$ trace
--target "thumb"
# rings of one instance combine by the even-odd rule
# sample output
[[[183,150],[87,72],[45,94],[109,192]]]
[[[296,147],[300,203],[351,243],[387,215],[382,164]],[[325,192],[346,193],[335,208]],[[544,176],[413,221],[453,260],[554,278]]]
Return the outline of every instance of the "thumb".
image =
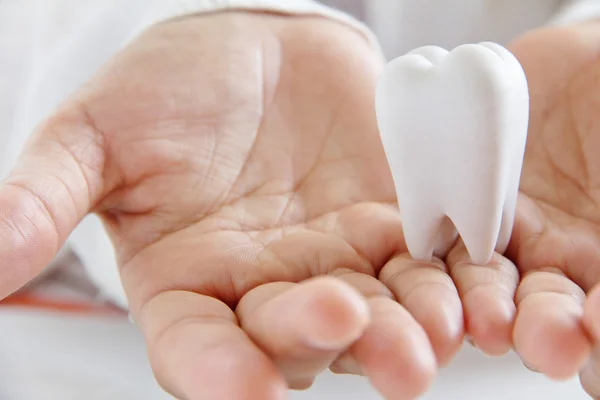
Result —
[[[103,190],[103,173],[106,159],[103,144],[103,136],[95,129],[91,119],[81,107],[64,110],[44,123],[28,141],[13,170],[0,185],[0,298],[6,297],[33,278],[51,262],[72,231],[98,200]]]

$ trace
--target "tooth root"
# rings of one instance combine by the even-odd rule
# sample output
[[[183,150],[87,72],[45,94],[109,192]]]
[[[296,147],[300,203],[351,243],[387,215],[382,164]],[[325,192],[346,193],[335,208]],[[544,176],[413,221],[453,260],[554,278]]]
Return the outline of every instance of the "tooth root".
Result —
[[[420,205],[414,208],[409,206],[401,211],[402,223],[404,231],[404,236],[408,251],[413,259],[425,261],[430,261],[434,255],[434,253],[439,242],[439,231],[445,217],[440,213],[435,213]]]
[[[417,260],[430,261],[433,256],[440,258],[444,258],[455,243],[458,237],[458,233],[452,221],[437,209],[437,207],[426,200],[414,202],[414,198],[413,201],[402,202],[406,206],[401,211],[402,222],[406,244],[411,257]]]
[[[501,185],[495,184],[494,179],[490,178],[487,182],[474,185],[463,181],[461,186],[474,190],[465,190],[455,196],[449,209],[448,214],[454,223],[467,249],[473,263],[480,265],[486,265],[492,257],[497,244],[503,217],[503,207],[506,197],[497,195],[498,191],[503,192]]]
[[[458,236],[458,232],[452,220],[447,217],[445,217],[439,229],[437,240],[434,252],[434,255],[439,258],[444,258],[448,253],[456,242]]]
[[[519,187],[521,170],[520,165],[516,165],[519,169],[515,171],[511,171],[514,177],[510,184],[512,184],[508,188],[508,192],[505,198],[500,228],[495,249],[496,252],[503,254],[506,250],[510,241],[514,224]],[[516,156],[520,156],[518,153]]]
[[[507,206],[505,208],[502,216],[502,220],[495,251],[502,254],[507,250],[511,237],[514,224],[514,218],[516,209],[516,205],[511,206],[513,207]]]
[[[459,219],[456,223],[457,228],[473,263],[479,265],[486,265],[491,259],[495,250],[498,234],[500,230],[500,222],[494,223],[494,227],[486,227],[486,229],[473,229],[475,222],[471,221],[468,219]],[[463,229],[461,233],[461,228],[467,227],[469,229]]]
[[[515,163],[515,168],[512,172],[512,177],[504,205],[501,225],[496,247],[496,251],[501,254],[505,252],[509,244],[511,237],[514,224],[514,220],[516,212],[517,201],[519,189],[522,166],[521,162]],[[522,152],[516,152],[513,156],[522,160],[524,155],[524,151]]]

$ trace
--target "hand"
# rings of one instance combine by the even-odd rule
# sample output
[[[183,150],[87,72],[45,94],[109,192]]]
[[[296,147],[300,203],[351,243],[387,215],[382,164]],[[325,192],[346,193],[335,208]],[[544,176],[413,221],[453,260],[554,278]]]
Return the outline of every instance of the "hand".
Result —
[[[510,47],[524,67],[529,82],[531,97],[531,118],[513,237],[505,258],[497,255],[493,263],[485,267],[469,265],[463,247],[456,248],[447,259],[451,270],[460,272],[456,282],[463,299],[468,333],[478,327],[499,325],[513,328],[512,337],[515,349],[528,367],[557,379],[567,378],[579,372],[589,358],[591,346],[600,339],[600,292],[590,298],[584,315],[585,294],[600,283],[600,161],[597,155],[600,145],[600,58],[600,24],[594,23],[570,28],[548,28],[532,32],[515,41]],[[592,393],[600,397],[600,357],[596,357],[582,373],[582,384]],[[461,280],[468,274],[480,277],[467,288]],[[595,335],[594,341],[590,340],[584,321]],[[492,317],[503,312],[502,317]]]
[[[427,388],[438,363],[446,364],[462,343],[463,315],[457,292],[442,262],[416,263],[407,256],[395,202],[394,189],[376,127],[373,103],[374,85],[383,63],[358,34],[337,23],[318,18],[280,17],[256,14],[225,13],[176,20],[153,27],[120,54],[40,127],[23,153],[15,170],[0,188],[0,297],[8,294],[38,273],[52,258],[71,231],[89,211],[102,216],[118,252],[120,270],[133,315],[146,337],[151,363],[158,379],[169,392],[184,399],[284,399],[287,387],[309,387],[316,374],[330,366],[337,372],[364,373],[387,399],[412,399]]]

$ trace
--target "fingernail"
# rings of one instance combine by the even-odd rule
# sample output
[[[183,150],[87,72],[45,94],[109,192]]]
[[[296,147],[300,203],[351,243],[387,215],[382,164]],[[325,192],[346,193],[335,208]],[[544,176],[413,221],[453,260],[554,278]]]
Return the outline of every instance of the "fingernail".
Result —
[[[307,378],[303,379],[300,379],[292,381],[288,383],[289,388],[293,390],[303,391],[309,389],[314,383],[315,378]]]
[[[467,334],[465,336],[465,341],[470,344],[473,348],[478,349],[478,348],[475,342],[471,336]]]
[[[331,365],[330,370],[335,373],[342,374],[348,374],[364,376],[364,372],[361,367],[359,363],[350,355],[346,355],[339,358]]]
[[[528,363],[523,362],[523,364],[528,370],[532,372],[537,373],[539,374],[540,372],[536,369],[527,364]]]

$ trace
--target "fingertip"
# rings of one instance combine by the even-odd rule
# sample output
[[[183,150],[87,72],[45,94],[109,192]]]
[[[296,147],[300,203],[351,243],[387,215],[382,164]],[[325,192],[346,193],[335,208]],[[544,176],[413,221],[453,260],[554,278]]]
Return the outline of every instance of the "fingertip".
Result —
[[[600,348],[595,348],[592,353],[592,355],[579,375],[580,382],[585,392],[588,393],[591,398],[596,399],[600,398]]]
[[[425,392],[431,384],[437,369],[437,363],[433,349],[425,332],[421,327],[404,308],[397,303],[387,298],[374,298],[369,300],[373,315],[373,321],[363,336],[352,348],[352,353],[373,385],[385,398],[399,400],[417,398]]]
[[[379,278],[392,292],[397,299],[424,329],[434,350],[438,364],[443,366],[448,364],[459,350],[462,344],[464,335],[464,322],[463,309],[458,292],[451,278],[446,272],[445,264],[440,259],[434,259],[430,262],[423,262],[412,259],[407,252],[396,256],[386,264],[379,274]]]
[[[483,290],[478,293],[472,293],[463,303],[465,314],[466,325],[468,334],[475,347],[484,353],[490,356],[500,356],[506,354],[512,347],[512,332],[516,314],[516,307],[512,298],[507,297],[505,293],[496,294],[493,290]]]
[[[314,377],[309,377],[311,378],[302,378],[295,380],[290,381],[289,384],[289,388],[293,390],[299,391],[303,391],[308,389],[311,388],[314,383],[315,379]]]
[[[422,297],[419,302],[412,303],[410,300],[403,303],[409,311],[426,332],[436,357],[437,363],[439,366],[443,367],[448,365],[460,349],[464,339],[464,323],[463,308],[457,293],[453,291],[440,289],[440,291],[429,299]]]
[[[289,301],[301,304],[305,312],[298,314],[298,322],[297,326],[300,331],[304,331],[303,335],[311,346],[325,350],[329,349],[336,350],[349,345],[361,336],[370,322],[370,311],[366,299],[355,289],[337,279],[330,277],[322,277],[310,281],[299,287],[295,298],[290,297]]]
[[[236,312],[245,330],[249,332],[254,339],[266,348],[274,351],[295,352],[302,350],[340,351],[346,348],[364,332],[370,321],[370,311],[365,298],[351,286],[333,277],[318,277],[299,284],[280,282],[263,285],[249,292],[238,305]]]
[[[466,332],[472,344],[483,353],[492,356],[501,356],[510,350],[512,346],[512,332],[516,314],[516,307],[514,301],[514,296],[519,279],[519,273],[514,263],[496,252],[487,264],[473,264],[464,243],[460,242],[450,253],[447,260],[450,271],[461,297],[465,316]]]
[[[554,293],[538,293],[523,300],[520,305],[513,333],[513,339],[516,350],[527,365],[554,380],[564,380],[572,378],[582,369],[589,357],[592,346],[582,323],[582,310],[578,303],[571,297]]]
[[[304,383],[329,367],[332,362],[364,333],[370,323],[370,311],[365,298],[356,290],[335,277],[318,277],[299,284],[280,282],[270,283],[255,288],[244,297],[236,309],[236,313],[245,331],[273,361],[284,375],[288,382],[302,388]]]

